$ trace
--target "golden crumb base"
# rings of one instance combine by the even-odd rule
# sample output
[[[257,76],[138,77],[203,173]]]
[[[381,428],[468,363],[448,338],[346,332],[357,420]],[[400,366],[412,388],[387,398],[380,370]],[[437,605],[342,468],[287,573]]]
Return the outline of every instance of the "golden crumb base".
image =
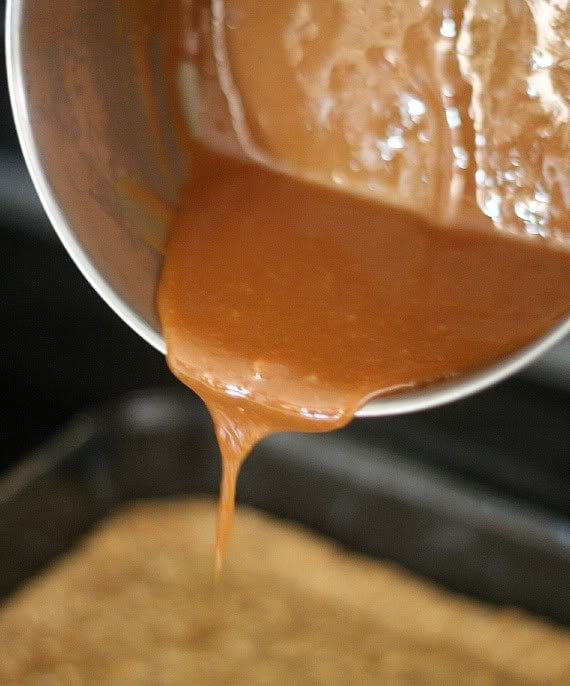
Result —
[[[448,593],[391,565],[350,554],[294,525],[283,523],[247,508],[239,509],[225,574],[217,585],[212,579],[215,502],[204,499],[137,504],[105,522],[70,555],[18,593],[0,609],[0,682],[3,686],[99,684],[160,686],[225,684],[239,686],[367,684],[570,684],[570,633],[514,611],[498,610]]]

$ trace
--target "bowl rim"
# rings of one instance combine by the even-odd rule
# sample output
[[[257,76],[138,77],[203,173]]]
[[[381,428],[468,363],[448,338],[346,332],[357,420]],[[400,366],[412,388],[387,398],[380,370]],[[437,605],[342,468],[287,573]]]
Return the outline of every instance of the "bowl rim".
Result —
[[[26,87],[22,56],[22,27],[26,0],[7,0],[5,23],[5,45],[8,89],[18,137],[27,168],[44,209],[56,233],[79,270],[99,295],[123,321],[159,352],[165,354],[166,350],[165,342],[159,331],[150,326],[109,284],[102,273],[97,269],[77,239],[55,195],[43,168],[30,117],[26,95]],[[429,409],[469,396],[505,379],[527,366],[570,333],[570,316],[556,325],[543,336],[501,360],[477,371],[415,389],[369,399],[355,414],[360,417],[387,416]]]
[[[166,350],[161,334],[152,327],[109,285],[104,276],[95,266],[76,236],[56,198],[42,164],[40,155],[35,139],[26,96],[26,83],[23,64],[22,41],[22,28],[25,0],[7,0],[5,23],[5,45],[8,91],[16,129],[23,156],[34,186],[44,210],[55,232],[79,270],[104,301],[113,309],[116,314],[147,342],[161,352]]]

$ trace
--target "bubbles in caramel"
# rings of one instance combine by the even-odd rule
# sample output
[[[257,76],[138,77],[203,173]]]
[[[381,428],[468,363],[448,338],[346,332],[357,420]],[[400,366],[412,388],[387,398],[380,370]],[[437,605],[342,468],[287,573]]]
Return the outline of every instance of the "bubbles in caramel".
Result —
[[[567,8],[545,0],[396,1],[358,0],[288,0],[260,3],[255,0],[217,0],[194,4],[194,11],[182,29],[182,36],[195,36],[208,53],[209,68],[202,72],[202,84],[214,81],[221,97],[218,106],[228,110],[232,142],[221,141],[221,129],[207,132],[209,143],[230,145],[227,149],[292,175],[362,193],[421,212],[432,220],[493,225],[504,232],[539,237],[567,249],[570,242],[570,167],[567,159],[570,94],[570,22]],[[202,113],[205,126],[212,115],[211,101]]]

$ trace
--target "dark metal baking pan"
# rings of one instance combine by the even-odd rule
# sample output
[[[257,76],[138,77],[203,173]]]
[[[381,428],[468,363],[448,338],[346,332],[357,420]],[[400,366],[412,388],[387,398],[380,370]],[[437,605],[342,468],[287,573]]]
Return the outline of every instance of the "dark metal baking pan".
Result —
[[[463,479],[446,470],[415,460],[413,448],[394,432],[359,430],[358,426],[329,435],[278,435],[259,446],[246,464],[239,485],[239,500],[274,514],[300,522],[353,549],[378,558],[389,558],[450,588],[498,604],[522,607],[566,624],[570,623],[570,521],[563,516]],[[139,498],[153,498],[216,492],[219,475],[218,453],[208,417],[192,394],[174,390],[134,394],[108,407],[78,416],[61,432],[0,481],[0,595],[5,596],[76,543],[79,537],[120,504]],[[434,440],[426,426],[422,440]]]

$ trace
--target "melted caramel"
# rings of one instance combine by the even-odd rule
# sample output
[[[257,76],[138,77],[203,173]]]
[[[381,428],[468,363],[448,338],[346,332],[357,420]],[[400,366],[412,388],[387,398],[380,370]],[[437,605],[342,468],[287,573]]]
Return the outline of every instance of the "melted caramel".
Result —
[[[214,419],[224,461],[218,545],[218,567],[231,523],[235,484],[239,466],[256,441],[275,431],[325,431],[345,425],[368,396],[393,392],[470,371],[505,355],[542,333],[568,311],[570,303],[570,256],[493,235],[440,229],[408,214],[367,200],[299,182],[252,165],[220,160],[220,168],[189,185],[167,248],[158,300],[172,372],[205,400]]]
[[[570,271],[566,120],[566,87],[560,67],[566,56],[560,10],[551,8],[551,25],[540,12],[541,0],[527,3],[477,0],[440,2],[356,0],[221,0],[186,2],[168,2],[178,13],[175,59],[169,58],[169,80],[180,85],[193,142],[186,140],[191,173],[170,233],[157,301],[172,371],[203,398],[212,413],[223,457],[216,563],[219,571],[231,527],[236,482],[241,464],[257,441],[276,431],[326,431],[345,425],[370,396],[397,392],[473,371],[505,356],[543,333],[570,311]],[[500,236],[500,232],[533,240],[522,241]],[[184,98],[189,83],[195,98]]]

